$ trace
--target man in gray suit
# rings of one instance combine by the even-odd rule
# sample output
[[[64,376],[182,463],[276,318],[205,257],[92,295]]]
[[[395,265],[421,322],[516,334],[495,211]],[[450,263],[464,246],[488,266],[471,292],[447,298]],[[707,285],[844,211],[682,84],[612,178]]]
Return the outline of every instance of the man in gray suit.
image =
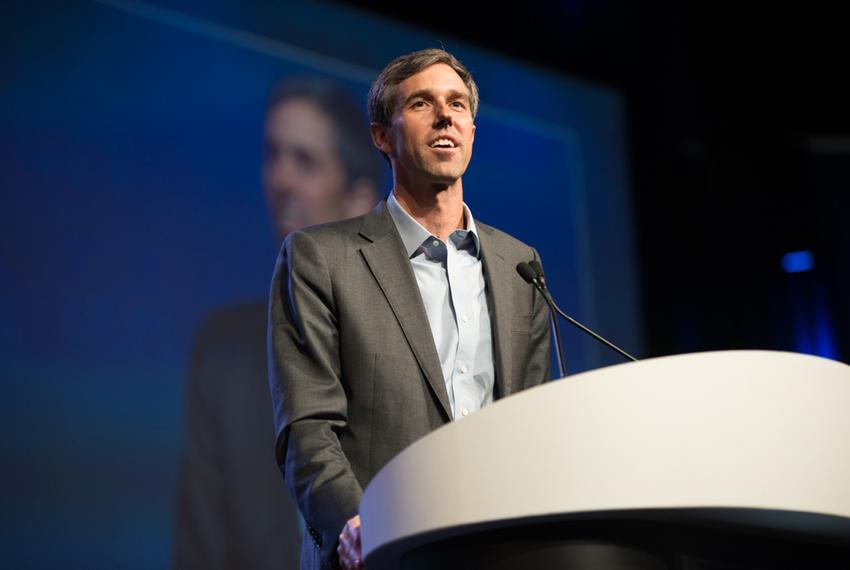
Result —
[[[363,489],[380,468],[412,442],[450,421],[459,420],[496,399],[549,380],[548,310],[543,300],[514,270],[519,261],[540,260],[535,249],[473,218],[463,199],[462,177],[471,158],[478,101],[478,90],[468,70],[450,54],[440,49],[428,49],[398,57],[381,72],[369,91],[372,141],[390,163],[393,174],[393,192],[369,214],[292,233],[284,242],[275,268],[269,306],[269,373],[275,420],[277,460],[306,523],[300,568],[362,568],[358,509]]]

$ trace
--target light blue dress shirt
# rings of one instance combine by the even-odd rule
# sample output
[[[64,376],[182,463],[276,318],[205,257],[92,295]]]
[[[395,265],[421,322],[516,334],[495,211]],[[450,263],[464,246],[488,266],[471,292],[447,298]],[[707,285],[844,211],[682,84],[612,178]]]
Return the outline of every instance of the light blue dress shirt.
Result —
[[[424,305],[439,358],[454,420],[461,419],[493,401],[494,373],[491,330],[480,251],[480,245],[471,212],[464,202],[466,230],[454,230],[446,243],[434,236],[420,224],[400,205],[392,191],[387,201],[389,211],[407,251]]]

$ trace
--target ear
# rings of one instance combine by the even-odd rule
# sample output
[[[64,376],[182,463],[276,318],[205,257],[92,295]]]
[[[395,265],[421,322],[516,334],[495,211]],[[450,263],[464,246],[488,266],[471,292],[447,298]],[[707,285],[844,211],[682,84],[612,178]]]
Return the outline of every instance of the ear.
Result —
[[[359,177],[352,182],[345,197],[345,206],[346,217],[355,217],[371,211],[377,201],[377,189],[376,182],[370,178],[364,177]]]
[[[380,123],[372,122],[370,125],[370,132],[373,143],[377,148],[388,155],[392,154],[393,149],[389,135],[389,127]]]
[[[472,135],[471,140],[474,142],[475,133],[476,129],[476,125],[474,124],[473,123],[472,130]]]

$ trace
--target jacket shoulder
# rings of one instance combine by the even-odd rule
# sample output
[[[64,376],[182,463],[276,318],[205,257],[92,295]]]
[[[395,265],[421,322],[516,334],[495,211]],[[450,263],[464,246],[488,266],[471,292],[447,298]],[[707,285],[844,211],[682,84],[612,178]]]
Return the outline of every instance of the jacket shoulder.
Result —
[[[533,259],[539,259],[539,255],[533,247],[506,232],[488,224],[483,223],[476,220],[476,225],[480,231],[487,233],[489,239],[493,245],[501,254],[507,258],[527,261]]]
[[[347,258],[364,244],[365,240],[359,233],[366,215],[353,218],[307,227],[290,233],[284,240],[277,260],[287,257],[296,257],[302,260],[317,260],[317,258],[332,266],[335,261]]]
[[[363,242],[359,236],[359,232],[365,218],[370,214],[365,214],[360,216],[352,218],[307,227],[290,234],[296,236],[300,234],[309,236],[319,246],[331,247],[338,246],[347,242]]]

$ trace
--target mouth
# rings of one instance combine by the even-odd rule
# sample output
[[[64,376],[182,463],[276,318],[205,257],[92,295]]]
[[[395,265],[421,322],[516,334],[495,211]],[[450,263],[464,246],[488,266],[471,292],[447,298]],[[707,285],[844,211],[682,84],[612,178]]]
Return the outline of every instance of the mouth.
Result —
[[[429,147],[431,150],[438,154],[451,154],[458,150],[458,148],[456,147]]]
[[[428,146],[436,152],[441,153],[449,153],[456,150],[459,146],[458,142],[454,137],[447,135],[441,135],[429,141]]]

